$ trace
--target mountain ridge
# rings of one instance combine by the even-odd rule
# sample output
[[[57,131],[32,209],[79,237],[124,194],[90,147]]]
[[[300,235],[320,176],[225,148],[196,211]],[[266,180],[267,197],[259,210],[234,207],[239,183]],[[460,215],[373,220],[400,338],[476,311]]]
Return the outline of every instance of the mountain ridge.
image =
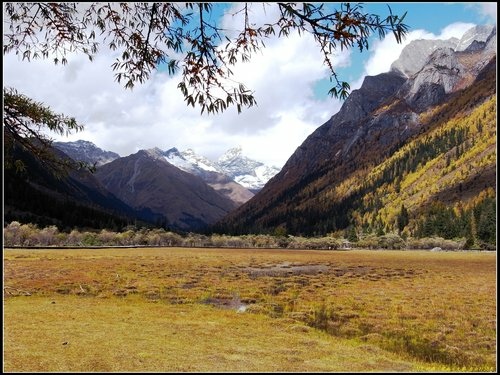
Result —
[[[202,156],[197,155],[192,149],[180,152],[177,148],[172,148],[164,152],[165,156],[173,164],[184,170],[200,175],[203,175],[206,171],[220,173],[230,177],[234,181],[252,192],[259,191],[267,182],[271,178],[280,171],[278,167],[270,167],[261,162],[249,158],[243,155],[243,151],[241,146],[237,146],[229,149],[215,161],[210,160]]]
[[[180,152],[175,146],[163,152],[159,147],[152,148],[163,154],[167,161],[184,171],[206,178],[209,184],[213,180],[217,180],[219,184],[224,178],[213,173],[223,174],[252,193],[244,192],[233,184],[228,188],[232,191],[241,190],[233,193],[236,201],[242,203],[249,199],[266,184],[268,180],[278,173],[280,169],[274,166],[268,166],[263,163],[244,156],[241,146],[229,149],[214,162],[203,156],[199,155],[191,148]],[[101,149],[91,142],[82,140],[71,142],[54,142],[54,146],[62,150],[73,159],[100,166],[119,158],[119,154]]]
[[[98,180],[110,191],[123,201],[136,209],[148,209],[167,218],[171,227],[181,231],[202,230],[208,225],[214,222],[235,208],[236,204],[213,189],[200,177],[184,171],[171,164],[164,158],[159,148],[147,150],[141,150],[134,154],[117,159],[98,168],[95,174]]]
[[[98,147],[93,142],[82,140],[76,140],[78,141],[66,142],[53,142],[53,146],[59,149],[76,161],[82,161],[95,166],[100,166],[112,161],[120,157],[120,155],[114,152],[104,150]]]
[[[6,221],[14,220],[42,225],[56,225],[63,229],[82,227],[97,229],[104,228],[119,230],[126,226],[135,222],[144,225],[150,225],[165,222],[165,218],[146,209],[136,210],[120,200],[103,186],[99,182],[94,175],[84,168],[76,170],[61,171],[58,175],[54,175],[52,170],[48,170],[30,151],[17,147],[14,152],[17,159],[22,160],[26,167],[24,171],[17,171],[10,169],[4,169],[5,178],[4,193],[4,217]],[[59,149],[53,147],[53,151],[58,158],[70,160],[71,158]]]
[[[380,214],[383,202],[389,203],[390,189],[401,191],[402,180],[421,172],[424,180],[435,181],[432,173],[445,173],[458,187],[440,184],[432,196],[437,197],[447,189],[458,190],[459,174],[466,181],[488,176],[484,186],[473,194],[472,200],[496,186],[491,179],[491,167],[495,153],[489,145],[484,149],[480,162],[473,164],[473,159],[459,158],[460,163],[475,165],[477,169],[470,173],[463,169],[445,170],[447,159],[451,165],[459,166],[450,158],[453,151],[459,155],[476,155],[474,149],[491,143],[493,139],[491,113],[496,81],[496,54],[491,47],[497,40],[490,34],[481,48],[463,46],[464,51],[455,51],[447,46],[430,51],[422,67],[415,68],[416,74],[407,76],[398,69],[366,78],[361,87],[350,94],[337,114],[314,131],[296,150],[279,173],[251,200],[228,215],[214,227],[215,231],[237,234],[260,232],[272,233],[277,227],[290,234],[321,235],[355,226],[358,230],[405,230],[417,233],[434,201],[426,200],[410,207],[410,222],[399,228],[397,224],[398,208],[391,206],[390,212]],[[376,178],[368,173],[400,150],[412,141],[416,156],[405,156],[405,165],[398,163]],[[478,127],[461,128],[459,133],[450,130],[430,139],[432,132],[465,116],[472,122],[479,115],[490,121]],[[444,159],[445,165],[428,174],[423,173],[423,167],[430,163],[441,166]],[[478,134],[472,142],[463,134]],[[461,202],[463,195],[453,201],[453,205]],[[406,207],[411,201],[397,200]],[[423,189],[426,185],[419,185],[411,188]],[[429,193],[421,192],[420,197],[427,197]],[[469,46],[478,45],[471,39]],[[451,149],[443,149],[442,144],[446,145]],[[496,28],[490,28],[492,33],[496,33]],[[480,107],[487,102],[489,107]],[[434,157],[426,156],[430,151]]]

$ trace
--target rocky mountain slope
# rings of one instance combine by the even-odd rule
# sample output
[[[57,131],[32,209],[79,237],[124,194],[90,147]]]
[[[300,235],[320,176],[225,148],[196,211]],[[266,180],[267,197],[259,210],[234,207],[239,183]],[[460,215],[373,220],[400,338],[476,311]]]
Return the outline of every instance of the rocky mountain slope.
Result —
[[[372,231],[411,230],[415,233],[431,207],[438,201],[453,209],[458,205],[465,206],[479,197],[491,195],[490,190],[496,187],[494,170],[496,163],[495,137],[496,125],[492,111],[495,115],[496,55],[496,27],[479,27],[471,30],[460,40],[438,41],[414,41],[407,46],[389,72],[366,77],[360,89],[352,92],[338,113],[309,136],[290,158],[280,172],[251,200],[230,214],[216,226],[215,230],[232,233],[271,232],[281,227],[291,234],[324,234],[353,227],[358,230]],[[409,217],[403,228],[398,228],[398,214],[402,204]],[[484,118],[480,125],[474,125],[479,117]],[[447,194],[451,191],[456,193],[453,198]],[[469,123],[459,122],[466,117]]]
[[[56,225],[62,230],[71,229],[75,227],[96,229],[105,228],[119,230],[132,223],[155,224],[166,221],[162,215],[154,214],[147,209],[138,211],[124,203],[111,193],[88,171],[84,169],[69,171],[56,176],[43,165],[30,153],[19,147],[15,152],[15,158],[23,161],[26,167],[23,172],[17,172],[11,169],[4,170],[4,220],[8,222],[15,220],[24,223],[29,222],[41,226]],[[53,149],[59,159],[70,159],[67,155],[57,149]]]
[[[218,220],[236,207],[235,203],[226,198],[209,186],[199,177],[181,170],[166,161],[161,150],[157,149],[142,150],[134,154],[117,159],[98,168],[95,174],[98,180],[110,191],[123,201],[137,209],[148,209],[167,218],[170,228],[188,231],[201,230]]]
[[[120,157],[120,155],[114,152],[103,150],[91,142],[82,140],[71,142],[54,142],[52,145],[62,151],[74,160],[78,161],[82,161],[91,165],[100,166],[110,162]]]

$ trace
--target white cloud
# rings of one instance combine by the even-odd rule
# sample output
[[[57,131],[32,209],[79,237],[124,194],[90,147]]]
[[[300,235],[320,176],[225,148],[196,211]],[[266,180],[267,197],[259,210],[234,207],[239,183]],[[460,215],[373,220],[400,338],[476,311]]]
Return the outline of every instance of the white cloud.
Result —
[[[477,25],[476,24],[470,23],[456,22],[449,25],[442,29],[440,34],[438,36],[431,38],[434,39],[441,39],[446,40],[451,38],[455,38],[460,39],[466,31],[467,31],[473,27]]]
[[[490,20],[489,21],[489,22],[493,22],[492,21],[496,23],[497,19],[497,9],[498,5],[497,2],[488,2],[474,3],[470,2],[469,6],[478,8],[479,13],[484,17]]]
[[[230,148],[241,144],[245,153],[258,160],[280,167],[311,132],[339,109],[339,102],[331,100],[319,101],[314,98],[313,87],[315,81],[327,77],[328,73],[322,62],[319,50],[311,38],[302,38],[294,34],[286,38],[267,40],[265,49],[253,56],[251,62],[238,64],[234,69],[234,79],[241,82],[254,91],[259,106],[246,109],[239,116],[234,108],[229,108],[224,114],[200,116],[200,108],[187,107],[177,86],[180,77],[170,77],[165,73],[157,72],[144,84],[135,86],[133,90],[127,90],[115,82],[111,66],[114,60],[111,52],[102,50],[92,63],[83,55],[69,56],[67,66],[55,66],[49,61],[23,62],[13,55],[4,55],[4,82],[29,96],[50,106],[54,111],[72,116],[85,126],[85,131],[66,138],[53,137],[64,141],[84,139],[94,142],[98,146],[125,156],[144,148],[159,147],[163,149],[174,147],[181,149],[193,148],[197,153],[214,159]],[[265,13],[262,4],[251,4],[252,21],[258,23],[275,14],[275,7],[267,7]],[[226,28],[238,29],[237,17],[226,16],[224,23]],[[339,63],[346,63],[348,56],[344,54],[337,57]]]
[[[83,55],[70,56],[67,66],[54,66],[51,61],[23,62],[11,54],[4,55],[4,85],[15,87],[21,92],[52,107],[57,112],[73,116],[85,126],[85,131],[62,139],[63,141],[85,139],[93,142],[98,146],[125,156],[144,148],[159,147],[163,149],[176,147],[182,150],[189,148],[202,155],[214,159],[230,148],[240,144],[247,155],[258,160],[281,167],[305,138],[337,112],[342,103],[332,99],[318,100],[314,95],[313,88],[316,82],[330,76],[317,45],[311,36],[292,34],[287,38],[271,38],[265,41],[267,47],[254,55],[249,63],[242,63],[234,66],[234,80],[242,82],[254,92],[259,106],[246,109],[238,115],[235,108],[229,108],[224,114],[200,116],[200,109],[186,106],[178,86],[179,76],[171,77],[162,72],[157,72],[144,84],[135,86],[133,90],[127,90],[115,82],[111,66],[115,59],[111,52],[102,50],[92,63]],[[392,35],[372,45],[364,74],[374,75],[387,70],[406,44],[414,39],[434,36],[421,29],[410,33],[404,44],[398,46]],[[249,16],[252,23],[261,24],[276,17],[277,7],[272,5],[265,7],[260,3],[251,3]],[[243,13],[232,15],[242,4],[236,4],[223,19],[223,26],[230,33],[241,29]],[[350,54],[346,50],[334,58],[335,67],[350,65]],[[456,24],[443,29],[442,35],[452,35],[462,29],[464,24]],[[359,87],[352,83],[351,89]]]

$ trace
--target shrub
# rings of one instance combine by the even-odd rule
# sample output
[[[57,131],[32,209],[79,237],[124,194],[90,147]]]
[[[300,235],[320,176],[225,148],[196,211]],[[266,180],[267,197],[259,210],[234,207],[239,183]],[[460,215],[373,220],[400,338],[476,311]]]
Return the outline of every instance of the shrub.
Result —
[[[78,230],[73,229],[69,234],[66,239],[66,245],[75,246],[79,246],[82,244],[82,240],[83,236]]]
[[[84,246],[96,246],[100,245],[99,239],[97,234],[92,232],[84,232],[81,240],[81,244]]]
[[[99,242],[99,243],[107,245],[116,245],[117,243],[117,235],[115,232],[111,232],[105,229],[102,229],[100,233],[98,234],[97,238]]]
[[[46,227],[39,231],[35,234],[35,240],[37,245],[44,246],[54,245],[55,243],[56,237],[59,232],[57,227],[53,225],[53,226]]]
[[[357,245],[358,247],[368,249],[374,249],[378,248],[379,244],[379,240],[377,236],[373,234],[370,234],[358,240]]]
[[[405,248],[405,241],[398,235],[393,233],[390,233],[383,235],[378,238],[378,247],[382,249],[401,249]]]
[[[436,247],[440,247],[444,250],[459,250],[464,248],[466,242],[464,238],[460,239],[452,240],[445,239],[441,237],[427,237],[425,238],[409,238],[407,241],[407,248],[412,249],[431,249]]]
[[[4,227],[3,231],[4,239],[4,245],[7,246],[15,246],[20,244],[21,242],[21,225],[20,223],[16,221],[12,221],[12,222],[5,227]]]

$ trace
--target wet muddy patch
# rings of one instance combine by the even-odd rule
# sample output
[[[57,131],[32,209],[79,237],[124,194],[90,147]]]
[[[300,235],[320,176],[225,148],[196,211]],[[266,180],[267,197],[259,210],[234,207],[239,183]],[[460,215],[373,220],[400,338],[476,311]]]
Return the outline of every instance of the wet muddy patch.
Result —
[[[248,309],[248,304],[241,301],[239,297],[228,298],[209,297],[202,299],[201,303],[213,306],[218,308],[235,310],[238,312],[244,312]]]
[[[251,278],[266,276],[283,276],[306,275],[313,275],[320,274],[328,272],[329,268],[327,265],[302,265],[292,264],[288,262],[283,262],[283,263],[275,265],[260,267],[248,267],[243,270],[248,273]]]
[[[330,264],[295,264],[287,262],[274,265],[267,265],[258,267],[254,266],[247,267],[243,269],[252,279],[265,276],[272,277],[281,277],[303,275],[314,275],[327,274],[336,277],[349,279],[350,278],[359,278],[372,280],[402,278],[412,278],[427,272],[423,270],[407,269],[396,269],[380,267],[372,267],[363,265],[349,266],[337,266]]]

